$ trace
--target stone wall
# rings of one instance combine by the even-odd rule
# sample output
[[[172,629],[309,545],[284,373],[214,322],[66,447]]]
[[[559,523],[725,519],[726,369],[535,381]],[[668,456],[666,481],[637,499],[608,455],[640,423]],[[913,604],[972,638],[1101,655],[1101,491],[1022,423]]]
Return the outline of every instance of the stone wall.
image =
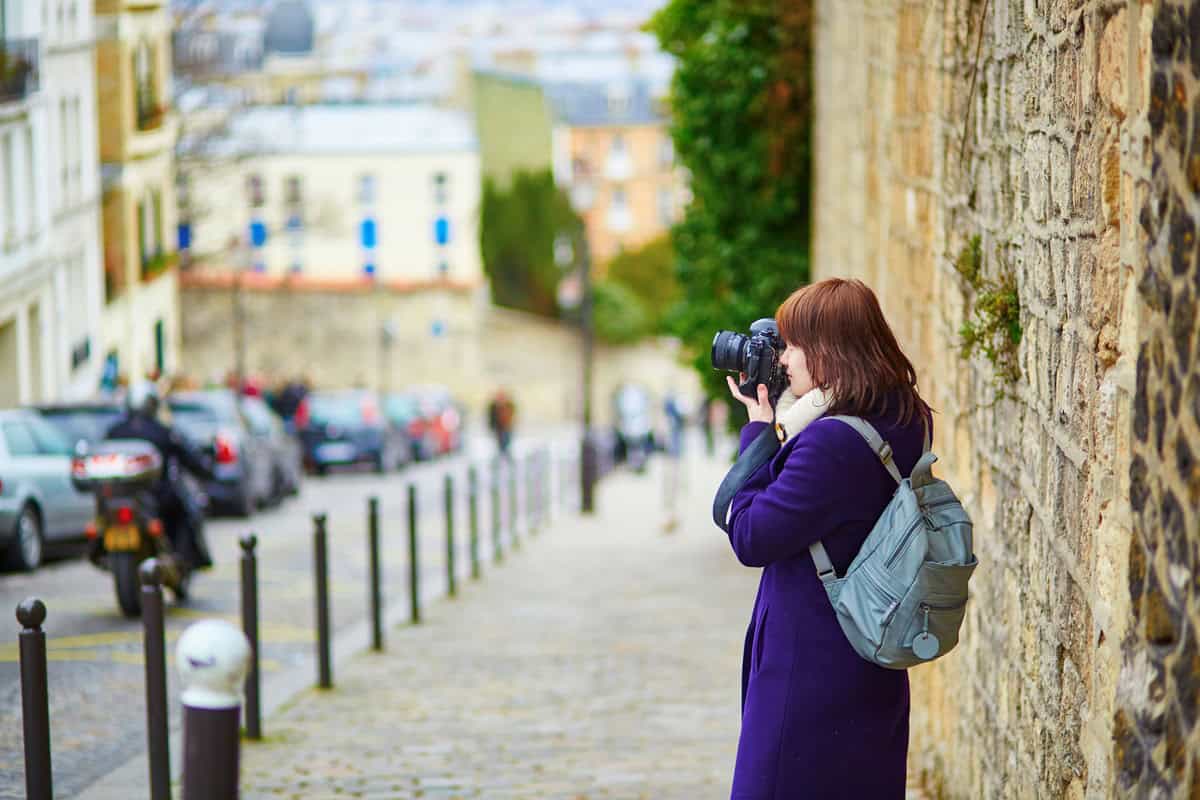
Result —
[[[1150,33],[1147,115],[1148,130],[1140,130],[1141,158],[1137,184],[1141,197],[1137,248],[1142,256],[1138,289],[1143,310],[1138,343],[1130,490],[1135,532],[1130,551],[1128,580],[1132,606],[1131,624],[1122,647],[1124,658],[1115,723],[1117,786],[1130,796],[1200,796],[1200,647],[1200,405],[1200,342],[1197,338],[1197,298],[1200,293],[1197,232],[1200,220],[1200,0],[1157,4]]]
[[[814,273],[860,277],[873,285],[920,375],[922,391],[934,407],[939,466],[968,502],[975,520],[978,569],[960,650],[934,665],[914,670],[911,764],[941,796],[969,798],[1140,796],[1155,781],[1177,797],[1196,796],[1196,651],[1197,469],[1200,381],[1195,354],[1197,180],[1196,101],[1200,15],[1195,3],[1123,0],[817,0]],[[1013,352],[1016,380],[1003,378],[1002,362],[960,354],[960,328],[990,285],[1015,284],[1021,336]],[[967,280],[977,265],[982,284]]]
[[[263,279],[241,289],[247,372],[273,379],[307,375],[317,387],[365,386],[398,391],[417,384],[443,384],[453,390],[479,419],[491,394],[500,386],[508,387],[517,404],[521,422],[530,424],[572,422],[580,419],[581,345],[577,328],[489,304],[484,289],[450,283],[374,287],[357,281],[353,286]],[[184,277],[181,292],[183,363],[190,376],[202,381],[219,380],[235,366],[234,290],[227,281]],[[643,384],[659,400],[668,389],[696,398],[700,390],[694,373],[679,361],[671,341],[658,341],[632,347],[597,347],[594,371],[594,418],[599,425],[611,421],[611,394],[625,380]],[[395,333],[390,346],[383,347],[381,331],[388,322]]]

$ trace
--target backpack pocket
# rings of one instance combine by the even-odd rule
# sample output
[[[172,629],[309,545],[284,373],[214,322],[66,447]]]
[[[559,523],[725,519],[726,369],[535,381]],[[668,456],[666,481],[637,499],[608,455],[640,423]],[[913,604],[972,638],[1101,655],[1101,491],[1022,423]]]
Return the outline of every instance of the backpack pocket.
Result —
[[[889,622],[899,606],[902,592],[892,585],[885,574],[876,572],[870,565],[864,564],[841,580],[826,587],[840,625],[854,649],[865,658],[870,659],[880,646]]]
[[[918,665],[946,653],[956,645],[967,602],[967,581],[977,565],[973,557],[970,564],[952,564],[929,562],[922,564],[910,589],[904,596],[883,633],[883,637],[872,660],[884,666],[895,668],[905,668]],[[919,635],[924,640],[914,648],[914,642]]]

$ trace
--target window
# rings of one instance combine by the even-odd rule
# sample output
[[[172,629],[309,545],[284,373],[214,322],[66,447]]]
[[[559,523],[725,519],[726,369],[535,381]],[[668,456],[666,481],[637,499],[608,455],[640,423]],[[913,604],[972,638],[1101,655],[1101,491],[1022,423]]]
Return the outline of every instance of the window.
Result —
[[[285,180],[285,204],[290,207],[299,209],[298,208],[303,205],[303,181],[301,176],[288,176]]]
[[[39,454],[54,456],[67,456],[72,455],[72,446],[58,430],[40,418],[34,418],[27,421],[29,432],[33,439]]]
[[[359,185],[358,198],[360,205],[367,206],[374,205],[376,198],[376,179],[374,175],[370,174],[365,174],[359,177]]]
[[[609,114],[613,116],[621,116],[625,115],[629,112],[630,104],[630,92],[629,87],[623,84],[615,84],[608,87],[607,94],[607,106]]]
[[[59,161],[60,169],[60,177],[61,206],[69,206],[71,193],[70,182],[70,164],[71,160],[70,151],[70,141],[71,117],[69,101],[65,98],[61,98],[59,105],[60,157]]]
[[[673,141],[669,135],[665,135],[660,139],[659,150],[659,166],[664,169],[669,169],[673,167],[674,163],[674,154]]]
[[[152,190],[150,195],[151,201],[151,240],[153,248],[153,255],[157,258],[163,254],[164,246],[163,223],[163,203],[161,190]]]
[[[632,226],[633,221],[628,204],[627,192],[623,186],[617,186],[612,189],[607,215],[608,226],[612,231],[620,233],[628,231]]]
[[[11,132],[3,135],[3,183],[4,220],[6,245],[9,238],[16,236],[16,188],[14,172],[17,166],[14,151],[14,136]]]
[[[658,188],[658,211],[660,223],[667,227],[674,222],[674,209],[673,194],[670,188],[664,187]]]
[[[627,195],[626,190],[622,187],[618,186],[613,188],[611,198],[611,206],[613,210],[623,213],[628,213],[627,200]]]
[[[39,454],[39,449],[31,431],[24,422],[5,422],[2,427],[5,439],[10,456],[18,457],[23,456],[35,456]]]
[[[448,175],[444,172],[438,172],[433,175],[434,199],[436,204],[442,205],[448,202],[448,190],[449,180]]]
[[[612,158],[624,158],[628,155],[626,147],[626,143],[623,135],[618,133],[613,136],[610,147],[610,154]]]
[[[159,106],[154,78],[154,50],[148,42],[143,40],[136,45],[133,57],[133,72],[135,84],[135,122],[138,130],[150,130],[160,126],[162,119],[162,111]]]
[[[247,177],[246,183],[247,201],[251,208],[261,208],[265,203],[264,183],[261,175],[256,174],[252,174]]]
[[[26,190],[24,202],[26,206],[28,215],[27,224],[27,231],[31,233],[36,232],[38,225],[38,183],[35,179],[34,169],[35,153],[32,131],[31,127],[27,125],[24,130],[23,140],[24,180]]]

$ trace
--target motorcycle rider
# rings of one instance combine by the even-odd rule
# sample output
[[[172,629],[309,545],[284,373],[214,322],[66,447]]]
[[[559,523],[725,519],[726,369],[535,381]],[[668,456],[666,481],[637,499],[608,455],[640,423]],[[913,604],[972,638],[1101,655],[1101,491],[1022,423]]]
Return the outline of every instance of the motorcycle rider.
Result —
[[[160,403],[157,389],[151,381],[141,381],[131,386],[126,396],[126,415],[107,430],[106,439],[137,439],[149,442],[159,451],[163,464],[162,474],[155,491],[164,527],[176,551],[194,568],[207,569],[213,564],[203,537],[201,519],[202,513],[183,484],[180,470],[184,469],[205,480],[213,480],[212,470],[175,430],[159,421],[157,417]]]

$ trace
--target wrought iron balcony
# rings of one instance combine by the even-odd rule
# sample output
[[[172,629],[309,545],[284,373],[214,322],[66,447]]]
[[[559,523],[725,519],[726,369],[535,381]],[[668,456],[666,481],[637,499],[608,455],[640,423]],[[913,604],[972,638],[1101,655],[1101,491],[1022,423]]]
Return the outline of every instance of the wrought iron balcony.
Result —
[[[0,41],[0,102],[10,102],[23,99],[38,90],[40,80],[39,57],[39,41],[35,38],[11,39]]]

